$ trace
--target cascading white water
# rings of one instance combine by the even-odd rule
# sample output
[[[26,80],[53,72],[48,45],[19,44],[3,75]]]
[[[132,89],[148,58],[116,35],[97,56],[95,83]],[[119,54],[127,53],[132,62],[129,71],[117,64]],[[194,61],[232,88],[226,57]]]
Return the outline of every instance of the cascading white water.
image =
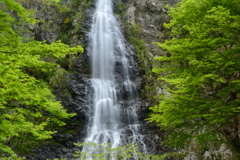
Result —
[[[130,75],[128,67],[133,61],[128,54],[126,47],[125,40],[122,34],[119,26],[114,16],[112,6],[112,0],[97,0],[96,10],[93,16],[93,20],[91,30],[89,34],[90,41],[89,46],[89,51],[91,55],[92,78],[90,79],[91,85],[91,89],[93,93],[92,103],[92,108],[88,108],[89,115],[88,134],[85,140],[87,142],[93,142],[98,144],[109,143],[112,148],[121,146],[127,143],[141,143],[143,152],[147,153],[145,145],[143,141],[143,137],[139,132],[141,127],[138,123],[138,119],[136,111],[136,105],[133,97],[136,97],[136,90],[130,78]],[[123,107],[119,103],[121,96],[119,96],[123,90],[132,103],[126,102]],[[121,80],[116,79],[115,67],[117,62],[121,64]],[[127,121],[121,119],[121,115],[126,115]],[[132,134],[126,137],[126,130]],[[91,157],[86,158],[91,160]]]

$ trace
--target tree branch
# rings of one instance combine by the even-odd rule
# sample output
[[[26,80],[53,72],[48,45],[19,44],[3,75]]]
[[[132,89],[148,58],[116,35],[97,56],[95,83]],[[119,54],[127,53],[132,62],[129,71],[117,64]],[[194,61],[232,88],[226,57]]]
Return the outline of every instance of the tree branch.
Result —
[[[5,53],[13,53],[13,52],[1,51],[0,52]]]

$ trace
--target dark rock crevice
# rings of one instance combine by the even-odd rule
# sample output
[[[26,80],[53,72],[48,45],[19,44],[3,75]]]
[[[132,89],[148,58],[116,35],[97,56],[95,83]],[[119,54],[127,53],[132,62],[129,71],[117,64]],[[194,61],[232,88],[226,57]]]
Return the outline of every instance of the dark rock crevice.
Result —
[[[33,154],[25,157],[28,159],[35,160],[41,160],[59,158],[73,159],[73,154],[81,148],[75,146],[74,143],[79,142],[83,142],[83,140],[86,136],[87,128],[86,108],[91,107],[88,100],[91,96],[91,93],[85,91],[89,84],[90,72],[89,48],[86,47],[89,40],[88,32],[91,25],[91,18],[93,14],[95,6],[93,3],[91,7],[85,10],[84,19],[81,30],[74,34],[83,34],[85,38],[78,39],[76,44],[82,44],[85,48],[85,54],[76,60],[73,68],[74,72],[66,74],[64,79],[60,82],[62,87],[54,87],[53,91],[57,96],[58,99],[69,113],[76,113],[76,116],[66,121],[67,125],[63,128],[59,128],[57,134],[53,135],[53,141],[50,143],[46,143],[33,150]],[[131,1],[125,0],[114,1],[115,5],[118,3],[122,3],[128,7],[125,17],[118,17],[118,18],[123,29],[128,25],[132,25],[136,22],[142,26],[144,34],[141,38],[144,38],[147,43],[146,45],[149,50],[148,58],[151,59],[155,53],[156,47],[150,43],[165,38],[160,31],[164,30],[162,24],[167,21],[169,17],[167,15],[163,4],[158,1],[156,6],[156,1],[138,0]],[[168,148],[160,145],[163,142],[165,133],[160,131],[156,125],[147,123],[145,120],[150,112],[148,107],[154,104],[146,100],[140,100],[139,98],[137,112],[142,125],[141,132],[144,136],[144,140],[150,154],[155,154],[159,155],[168,152]],[[39,11],[39,15],[44,19],[50,19],[48,21],[57,20],[56,24],[51,24],[56,26],[57,31],[46,32],[40,29],[45,24],[41,23],[31,31],[36,40],[47,40],[49,43],[57,40],[61,31],[60,27],[67,15],[55,13],[48,15]],[[142,77],[144,73],[140,71],[136,70],[137,66],[132,66],[136,63],[130,63],[130,70],[133,74],[130,78],[140,93],[144,86],[144,82]],[[123,73],[119,72],[123,66],[118,60],[115,65],[115,69],[118,74],[116,74],[116,79],[120,81]],[[129,52],[139,66],[140,64],[140,60],[136,55],[136,51],[133,47],[127,43],[129,50],[134,51],[135,52]],[[127,91],[124,91],[120,104],[128,103]],[[58,15],[58,18],[50,18],[50,15]],[[72,20],[77,22],[80,20],[76,18]],[[120,18],[126,20],[128,23],[123,22]],[[75,40],[70,40],[70,42],[75,42]],[[50,25],[51,29],[55,27]],[[41,9],[40,5],[37,9]],[[126,130],[126,134],[130,131]]]

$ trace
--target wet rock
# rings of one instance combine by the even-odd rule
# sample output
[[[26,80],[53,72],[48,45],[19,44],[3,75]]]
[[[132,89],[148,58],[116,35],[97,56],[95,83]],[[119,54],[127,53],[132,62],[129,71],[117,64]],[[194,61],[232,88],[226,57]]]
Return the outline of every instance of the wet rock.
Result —
[[[205,151],[204,156],[203,154],[203,158],[207,160],[208,159],[212,159],[214,160],[220,158],[226,160],[224,159],[228,160],[233,159],[233,154],[231,150],[229,149],[225,143],[224,143],[220,146],[219,150],[215,150]]]
[[[24,7],[31,10],[34,9],[35,11],[34,17],[35,15],[35,17],[39,22],[34,25],[29,25],[27,26],[31,32],[23,33],[22,37],[29,38],[34,37],[35,39],[36,40],[41,41],[45,40],[48,43],[54,42],[58,40],[60,33],[61,27],[66,17],[66,13],[58,11],[57,7],[51,6],[47,4],[40,1],[30,0],[27,2],[23,1],[22,3],[23,7]]]
[[[189,156],[184,157],[184,160],[199,160],[196,155],[192,154],[187,155]]]
[[[66,74],[66,78],[62,83],[62,88],[54,88],[54,92],[62,103],[69,113],[76,113],[76,115],[68,121],[66,126],[53,136],[53,138],[57,144],[45,144],[34,150],[34,154],[30,156],[27,156],[27,159],[34,160],[41,160],[59,158],[63,158],[70,159],[75,158],[71,155],[80,148],[74,146],[74,143],[83,141],[87,134],[88,129],[86,125],[89,121],[89,116],[91,120],[92,113],[86,110],[91,108],[92,100],[92,90],[85,90],[91,85],[89,81],[90,77],[90,63],[89,52],[91,48],[85,48],[85,55],[79,58],[76,62],[74,66],[75,73]],[[161,23],[166,22],[168,19],[165,12],[166,12],[162,2],[155,0],[119,0],[119,2],[127,3],[128,8],[126,16],[127,21],[131,24],[140,24],[144,28],[144,32],[148,34],[147,38],[148,46],[152,47],[151,43],[159,32],[159,28],[160,22],[158,21],[161,14],[164,14],[165,18]],[[159,145],[163,140],[164,133],[161,132],[157,126],[144,122],[149,112],[147,102],[137,97],[137,93],[132,97],[128,97],[128,90],[122,85],[118,85],[117,88],[119,95],[119,102],[117,105],[122,111],[126,108],[127,104],[136,108],[136,113],[138,114],[139,122],[141,125],[140,132],[150,154],[162,154],[168,151],[166,147]],[[129,59],[129,65],[130,79],[133,83],[133,85],[139,89],[142,87],[143,83],[142,74],[138,70],[139,60],[136,55],[136,53],[132,45],[126,43],[127,52],[128,52],[127,58]],[[46,40],[49,42],[55,41],[60,30],[57,26],[55,31],[45,31],[40,28],[44,25],[40,22],[36,28],[30,27],[31,30],[35,30],[34,34],[37,40]],[[93,16],[94,8],[93,4],[93,8],[85,10],[86,18],[80,33],[86,34],[82,42],[85,46],[89,41],[89,37],[88,32],[91,27],[91,17]],[[121,72],[124,66],[121,62],[119,52],[116,52],[116,59],[115,70],[117,73],[115,76],[119,84],[121,84],[123,80],[123,72]],[[44,11],[39,11],[38,14],[39,19],[46,19],[49,21],[56,19],[56,25],[60,25],[64,19],[64,15],[60,18],[53,18],[57,14],[47,15]],[[131,136],[133,131],[128,127],[123,127],[122,134],[125,141],[131,141],[135,138]],[[120,126],[124,126],[124,123],[128,123],[127,120],[134,121],[129,119],[127,113],[122,113]],[[55,24],[49,23],[50,28],[55,27]],[[78,23],[80,19],[75,19],[73,23]],[[43,8],[41,5],[37,7],[39,10]],[[70,131],[74,133],[67,133],[64,131]]]
[[[128,8],[127,13],[127,19],[129,23],[134,25],[135,23],[135,12],[136,8],[133,6],[132,6]]]

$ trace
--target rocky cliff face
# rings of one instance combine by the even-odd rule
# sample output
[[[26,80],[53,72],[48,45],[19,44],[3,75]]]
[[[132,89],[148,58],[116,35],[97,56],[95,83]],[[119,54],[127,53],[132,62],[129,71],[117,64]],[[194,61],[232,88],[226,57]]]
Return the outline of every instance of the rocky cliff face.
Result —
[[[165,92],[161,87],[156,79],[158,78],[152,72],[152,68],[160,66],[158,62],[154,60],[154,57],[169,54],[162,50],[156,45],[151,42],[163,42],[165,40],[170,38],[169,31],[162,24],[169,22],[171,18],[167,13],[168,9],[164,6],[167,4],[171,6],[179,0],[167,0],[163,1],[159,0],[130,0],[132,1],[124,0],[115,0],[116,12],[120,20],[127,39],[136,49],[138,57],[140,61],[140,69],[143,74],[145,84],[142,90],[142,95],[149,100],[147,106],[151,106],[155,104],[156,99],[154,97],[161,92]]]
[[[116,0],[115,3],[117,16],[121,19],[123,29],[125,30],[126,36],[131,44],[133,44],[137,50],[140,62],[140,66],[143,74],[144,81],[145,83],[141,89],[144,94],[145,101],[143,102],[144,113],[148,113],[148,107],[152,106],[156,104],[156,99],[152,98],[156,95],[166,91],[159,84],[155,75],[151,71],[152,68],[161,66],[158,62],[154,61],[154,57],[164,55],[168,55],[168,53],[162,50],[151,42],[159,42],[161,43],[170,38],[169,31],[162,24],[167,23],[171,20],[167,13],[168,9],[164,6],[167,4],[172,7],[176,3],[182,0]],[[199,151],[197,147],[194,143],[185,150],[189,153],[186,157],[179,159],[189,160],[212,159],[234,159],[233,153],[225,143],[221,144],[221,146],[208,146],[211,148],[207,151]],[[158,127],[152,124],[144,126],[144,127],[147,144],[154,143],[154,145],[158,147],[152,154],[160,154],[169,151],[163,147],[159,145],[163,140],[166,133],[160,132]],[[229,134],[234,134],[233,130],[238,130],[237,125],[234,127],[226,127],[225,131]],[[147,118],[146,114],[143,114],[141,118],[142,118],[143,122],[145,118]],[[233,143],[239,143],[233,140],[232,139]],[[238,125],[238,122],[234,123]],[[232,132],[228,132],[231,129]],[[228,137],[234,137],[233,135]]]
[[[151,69],[157,65],[154,61],[155,56],[163,55],[167,54],[151,42],[162,42],[170,36],[166,33],[169,32],[164,28],[163,23],[169,22],[170,18],[167,14],[167,8],[164,6],[167,4],[172,5],[176,2],[172,1],[146,0],[114,0],[115,5],[116,15],[118,17],[124,31],[125,31],[125,35],[131,45],[135,46],[138,57],[139,63],[139,69],[142,74],[143,79],[144,77],[143,83],[139,90],[141,95],[143,99],[139,113],[140,119],[142,122],[143,134],[145,138],[145,142],[147,146],[149,153],[159,155],[163,154],[169,151],[166,147],[160,145],[163,141],[166,134],[159,129],[156,125],[152,124],[146,122],[147,115],[149,111],[148,107],[154,105],[155,101],[154,96],[159,92],[163,92],[163,90],[157,86],[157,81],[153,82],[153,79],[157,79],[151,71]]]
[[[141,76],[146,77],[144,82],[141,77],[134,77],[135,81],[140,93],[143,94],[149,91],[144,89],[144,85],[148,85],[149,80],[148,72],[154,67],[153,58],[155,55],[166,54],[151,43],[157,41],[162,41],[168,37],[162,23],[168,22],[170,18],[167,14],[167,10],[165,4],[173,5],[174,1],[144,0],[114,0],[116,14],[129,42],[135,46],[138,57],[135,56],[135,61],[139,62]],[[58,133],[53,136],[53,140],[43,144],[34,150],[32,155],[26,156],[27,159],[40,160],[59,158],[74,158],[71,154],[80,149],[72,143],[82,142],[84,137],[86,137],[86,112],[87,104],[86,100],[89,93],[85,93],[89,77],[88,57],[87,53],[74,61],[71,68],[73,73],[64,74],[59,76],[58,84],[53,84],[54,92],[67,110],[73,113],[77,113],[77,115],[68,121],[66,127],[58,129]],[[35,18],[40,22],[33,26],[31,25],[23,26],[31,32],[21,33],[26,38],[32,37],[37,40],[41,41],[45,40],[49,43],[54,42],[60,39],[65,40],[67,44],[74,45],[79,44],[84,45],[88,42],[86,34],[91,25],[91,18],[94,8],[94,4],[86,6],[85,1],[79,1],[79,7],[71,8],[71,4],[69,0],[64,1],[65,8],[60,8],[56,6],[50,5],[41,0],[25,0],[22,4],[26,9],[35,9]],[[145,120],[149,112],[148,107],[153,105],[155,101],[149,100],[142,100],[138,110],[139,117],[142,122],[142,130],[148,150],[150,154],[163,154],[169,150],[165,147],[160,145],[164,138],[165,133],[161,132],[158,127],[153,124],[146,123]],[[140,43],[134,39],[142,40],[144,43]],[[141,96],[146,99],[146,94]],[[68,69],[71,67],[62,66]],[[134,46],[128,46],[131,48]]]
[[[129,42],[135,46],[138,57],[135,56],[135,61],[139,62],[141,76],[145,77],[143,82],[141,77],[134,77],[138,86],[139,91],[143,98],[147,98],[146,100],[141,100],[138,111],[139,117],[142,124],[142,133],[144,136],[147,147],[150,154],[162,154],[168,152],[168,149],[160,144],[164,139],[165,133],[160,131],[158,127],[153,124],[146,123],[145,120],[149,112],[148,107],[154,105],[154,100],[148,98],[157,93],[154,89],[154,93],[143,87],[148,86],[155,89],[156,85],[152,84],[148,84],[153,76],[150,72],[154,65],[159,65],[154,63],[153,57],[163,54],[167,54],[151,43],[155,41],[160,42],[168,38],[167,30],[164,29],[163,24],[171,19],[167,14],[167,9],[165,8],[165,4],[173,5],[174,0],[165,1],[153,0],[115,0],[114,2],[116,14]],[[62,78],[58,81],[59,85],[54,85],[54,92],[67,110],[70,112],[77,113],[77,115],[68,121],[66,126],[63,128],[58,128],[59,132],[53,136],[53,141],[43,144],[39,147],[33,150],[33,154],[25,157],[28,159],[37,160],[41,160],[59,158],[63,158],[72,159],[75,151],[80,149],[72,143],[82,142],[84,137],[86,137],[86,120],[87,97],[90,93],[85,92],[88,85],[89,73],[87,49],[86,48],[86,53],[75,61],[72,66],[72,73],[61,75]],[[72,45],[79,44],[85,45],[88,41],[86,34],[91,24],[91,18],[94,8],[94,3],[89,7],[78,7],[75,9],[76,13],[72,15],[68,12],[59,13],[59,11],[53,6],[48,7],[44,4],[40,4],[36,1],[30,0],[29,3],[24,4],[26,8],[37,9],[36,18],[41,21],[35,26],[27,26],[31,29],[30,35],[35,37],[36,40],[47,40],[49,43],[55,41],[60,38],[63,33],[68,33],[68,41],[66,41]],[[72,20],[69,24],[65,21],[68,17]],[[157,88],[157,92],[162,92],[162,88]],[[65,1],[65,5],[69,5],[69,1]],[[84,1],[79,1],[83,5]]]
[[[58,158],[74,159],[73,154],[81,148],[75,146],[74,143],[81,142],[85,136],[86,129],[84,127],[85,119],[86,97],[85,99],[87,93],[85,91],[89,77],[89,69],[87,62],[87,57],[85,53],[84,55],[75,55],[65,60],[65,62],[59,64],[68,71],[66,72],[58,74],[50,81],[54,92],[58,99],[69,113],[76,113],[76,116],[66,121],[67,125],[62,128],[57,128],[58,133],[54,134],[52,139],[46,141],[39,146],[32,150],[32,155],[23,155],[30,160],[42,160]],[[66,0],[61,4],[53,5],[43,0],[25,0],[23,1],[19,0],[22,5],[26,8],[35,10],[35,18],[40,21],[35,25],[22,25],[27,32],[22,32],[22,36],[28,39],[31,38],[40,41],[44,40],[48,43],[54,42],[58,40],[61,40],[70,45],[84,45],[87,41],[84,37],[85,31],[86,33],[91,23],[89,17],[91,17],[91,9],[87,9],[95,6],[91,6],[84,1],[80,1],[73,5],[70,0]],[[77,4],[80,7],[76,7]]]
[[[66,17],[66,12],[62,12],[55,6],[51,5],[48,3],[44,1],[40,0],[23,0],[25,1],[20,0],[16,0],[16,1],[21,3],[23,7],[30,10],[34,10],[35,12],[34,16],[39,22],[35,25],[22,25],[22,27],[26,30],[24,31],[29,30],[26,32],[22,32],[22,36],[26,38],[33,38],[36,40],[41,41],[45,40],[49,43],[57,41],[59,38],[61,27]]]

